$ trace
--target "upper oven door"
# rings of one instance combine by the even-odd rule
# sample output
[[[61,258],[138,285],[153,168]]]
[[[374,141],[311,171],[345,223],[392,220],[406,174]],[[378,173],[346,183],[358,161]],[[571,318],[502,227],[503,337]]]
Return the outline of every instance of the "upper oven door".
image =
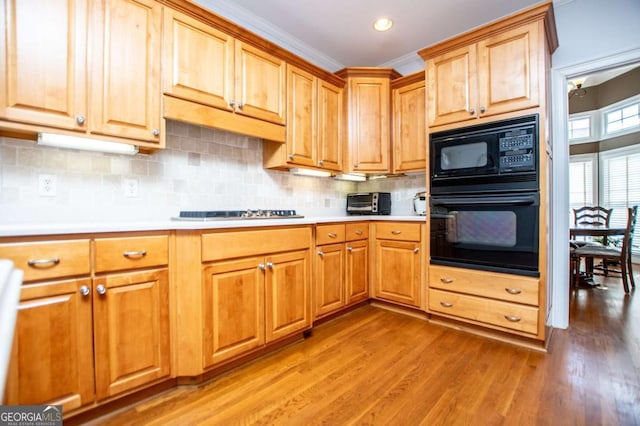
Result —
[[[537,193],[527,193],[516,195],[500,195],[472,197],[468,196],[432,197],[430,221],[431,235],[431,263],[438,264],[536,276],[538,275],[539,197]]]
[[[485,133],[468,136],[439,138],[435,137],[431,139],[431,150],[432,156],[431,167],[432,179],[436,181],[443,179],[471,176],[496,175],[499,171],[498,135],[494,133]]]

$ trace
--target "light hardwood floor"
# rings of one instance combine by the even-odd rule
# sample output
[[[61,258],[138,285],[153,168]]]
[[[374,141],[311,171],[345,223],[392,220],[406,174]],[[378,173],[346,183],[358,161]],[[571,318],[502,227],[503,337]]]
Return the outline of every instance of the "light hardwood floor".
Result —
[[[640,425],[640,290],[624,296],[620,279],[608,278],[608,289],[576,289],[571,294],[571,325],[569,330],[555,330],[550,346],[550,353],[545,354],[430,324],[424,321],[370,306],[366,306],[315,328],[311,337],[199,386],[180,387],[92,422],[97,425],[317,425]]]

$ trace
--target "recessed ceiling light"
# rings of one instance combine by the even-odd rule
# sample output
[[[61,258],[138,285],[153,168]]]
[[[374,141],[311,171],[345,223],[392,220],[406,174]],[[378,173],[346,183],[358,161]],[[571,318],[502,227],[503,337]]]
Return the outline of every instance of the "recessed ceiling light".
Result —
[[[380,17],[376,21],[375,20],[373,25],[375,30],[382,32],[387,31],[393,26],[393,22],[390,18],[384,17]]]

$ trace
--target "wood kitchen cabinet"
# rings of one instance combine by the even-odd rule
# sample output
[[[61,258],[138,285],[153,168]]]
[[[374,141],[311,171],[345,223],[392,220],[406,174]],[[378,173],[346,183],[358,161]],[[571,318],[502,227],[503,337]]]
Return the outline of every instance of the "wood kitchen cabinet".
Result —
[[[423,283],[423,268],[424,262],[422,252],[422,243],[423,225],[417,223],[379,222],[373,225],[375,229],[374,288],[374,297],[414,307],[422,307]]]
[[[202,329],[201,340],[191,344],[202,344],[202,359],[200,371],[250,352],[263,346],[307,329],[311,327],[311,263],[310,252],[311,236],[310,227],[215,232],[203,234],[201,238],[202,255],[201,316]]]
[[[314,296],[315,308],[314,317],[319,318],[335,312],[345,307],[368,298],[368,223],[342,223],[322,224],[316,226],[316,240],[315,289]]]
[[[455,38],[424,49],[418,52],[425,60],[427,95],[428,127],[435,127],[454,124],[468,125],[475,120],[485,118],[497,119],[500,115],[540,106],[546,95],[545,71],[547,64],[545,56],[554,50],[557,45],[553,20],[548,18],[550,5],[546,4]]]
[[[392,157],[394,173],[425,171],[428,158],[427,153],[426,120],[425,103],[425,71],[420,72],[396,79],[391,82],[393,107],[392,132],[392,139],[393,153]]]
[[[0,256],[11,260],[25,271],[8,380],[6,404],[61,404],[65,413],[166,378],[170,375],[169,350],[168,236],[164,235],[41,241],[21,241],[0,243]],[[90,253],[92,243],[95,248],[94,269]]]
[[[345,171],[368,173],[385,173],[391,170],[390,156],[391,120],[391,100],[390,81],[400,76],[395,70],[388,68],[374,68],[355,67],[343,69],[335,74],[347,80],[347,105],[348,141],[346,153]]]
[[[0,126],[20,133],[33,134],[50,129],[69,131],[79,136],[89,136],[137,144],[144,148],[164,147],[163,121],[161,116],[159,91],[152,89],[160,86],[160,57],[162,17],[162,6],[152,0],[106,0],[102,3],[85,0],[22,2],[15,0],[7,0],[2,3],[0,19],[6,27],[15,30],[0,34],[0,69],[6,77],[6,84],[0,85]]]
[[[319,78],[308,72],[288,64],[287,69],[287,114],[286,141],[285,145],[275,142],[265,141],[264,150],[264,168],[285,169],[298,166],[310,167],[333,171],[340,171],[342,167],[342,151],[343,91],[341,87]]]

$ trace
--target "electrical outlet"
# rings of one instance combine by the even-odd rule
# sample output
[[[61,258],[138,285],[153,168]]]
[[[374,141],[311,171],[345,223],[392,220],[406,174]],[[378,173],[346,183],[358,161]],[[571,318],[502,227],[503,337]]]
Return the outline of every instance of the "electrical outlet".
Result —
[[[55,197],[57,192],[57,179],[55,175],[43,175],[38,175],[38,192],[40,196],[49,197]]]
[[[133,198],[134,197],[138,197],[138,180],[136,179],[124,179],[123,182],[124,193],[125,197]]]

